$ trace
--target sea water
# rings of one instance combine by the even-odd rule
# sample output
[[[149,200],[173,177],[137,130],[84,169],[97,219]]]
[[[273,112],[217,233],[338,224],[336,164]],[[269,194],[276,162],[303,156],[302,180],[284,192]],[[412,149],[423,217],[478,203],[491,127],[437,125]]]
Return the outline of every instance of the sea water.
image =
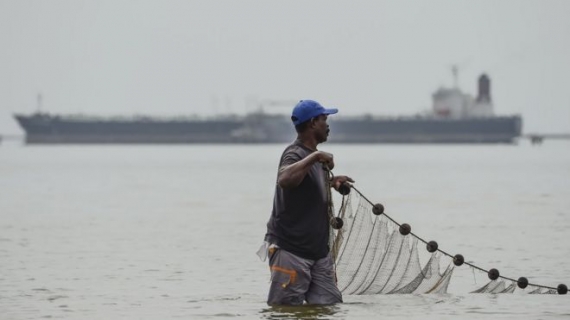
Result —
[[[320,319],[420,318],[425,319],[556,319],[570,316],[570,295],[530,295],[518,290],[515,294],[469,294],[486,283],[474,277],[475,271],[465,265],[455,269],[448,294],[345,296],[345,304],[324,307],[271,308],[265,302],[269,281],[269,267],[254,254],[262,243],[266,223],[271,211],[278,161],[284,145],[89,145],[29,146],[18,143],[4,143],[0,148],[0,319],[220,319],[224,318],[267,319],[307,318]],[[466,260],[487,269],[498,268],[503,276],[514,278],[525,276],[533,283],[556,287],[560,283],[570,284],[570,142],[548,140],[538,147],[523,141],[516,145],[321,145],[320,149],[333,153],[336,164],[334,174],[347,174],[356,180],[355,186],[372,201],[383,203],[392,219],[410,224],[413,232],[427,240],[436,240],[444,251],[463,254]]]

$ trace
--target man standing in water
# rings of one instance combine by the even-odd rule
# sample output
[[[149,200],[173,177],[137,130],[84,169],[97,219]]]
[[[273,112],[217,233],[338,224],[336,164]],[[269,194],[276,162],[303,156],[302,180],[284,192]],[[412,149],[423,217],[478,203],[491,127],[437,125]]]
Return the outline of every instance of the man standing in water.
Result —
[[[300,305],[304,303],[319,305],[342,303],[342,296],[336,284],[336,277],[333,260],[329,252],[329,225],[327,188],[331,186],[338,190],[341,184],[354,181],[348,176],[334,176],[330,186],[327,181],[327,173],[323,168],[334,169],[333,154],[317,150],[317,145],[326,141],[330,130],[327,121],[327,116],[338,112],[338,109],[326,109],[317,102],[310,100],[302,100],[294,107],[291,118],[297,132],[297,139],[283,151],[280,161],[272,213],[268,223],[265,239],[268,248],[269,264],[271,272],[271,282],[267,304],[272,305]]]

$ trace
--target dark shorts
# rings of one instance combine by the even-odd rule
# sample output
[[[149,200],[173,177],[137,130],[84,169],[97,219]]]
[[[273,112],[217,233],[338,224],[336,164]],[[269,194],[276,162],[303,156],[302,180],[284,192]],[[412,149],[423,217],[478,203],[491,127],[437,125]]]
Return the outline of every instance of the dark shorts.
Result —
[[[314,260],[304,259],[282,249],[272,248],[269,252],[269,264],[271,272],[271,283],[268,298],[267,305],[302,305],[305,301],[307,304],[320,305],[328,305],[342,302],[342,296],[336,285],[336,275],[333,261],[330,255],[325,258]]]

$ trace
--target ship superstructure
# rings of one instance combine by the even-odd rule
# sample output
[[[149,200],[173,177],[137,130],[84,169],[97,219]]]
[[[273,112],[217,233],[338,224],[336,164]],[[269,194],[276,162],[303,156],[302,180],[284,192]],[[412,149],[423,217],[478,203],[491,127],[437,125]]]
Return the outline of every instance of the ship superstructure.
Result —
[[[484,73],[478,80],[478,92],[476,98],[463,92],[458,88],[457,83],[451,88],[441,87],[432,94],[432,109],[429,113],[413,116],[389,117],[379,117],[370,115],[350,118],[331,117],[330,123],[335,135],[331,135],[330,142],[361,143],[512,143],[521,135],[522,127],[522,119],[519,115],[511,116],[495,116],[491,93],[491,85],[490,78]]]

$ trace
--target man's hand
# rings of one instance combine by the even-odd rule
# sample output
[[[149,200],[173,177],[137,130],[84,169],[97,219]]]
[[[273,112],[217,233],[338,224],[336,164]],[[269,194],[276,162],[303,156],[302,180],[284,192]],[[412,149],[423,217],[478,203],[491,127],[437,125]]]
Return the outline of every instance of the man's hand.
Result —
[[[332,170],[334,167],[334,165],[333,154],[322,151],[317,151],[313,153],[315,158],[316,158],[316,161],[322,163],[328,170]]]
[[[338,191],[339,187],[343,184],[345,183],[349,185],[350,185],[355,182],[353,179],[347,176],[342,175],[340,176],[334,176],[332,179],[332,185],[334,188],[334,189]]]

